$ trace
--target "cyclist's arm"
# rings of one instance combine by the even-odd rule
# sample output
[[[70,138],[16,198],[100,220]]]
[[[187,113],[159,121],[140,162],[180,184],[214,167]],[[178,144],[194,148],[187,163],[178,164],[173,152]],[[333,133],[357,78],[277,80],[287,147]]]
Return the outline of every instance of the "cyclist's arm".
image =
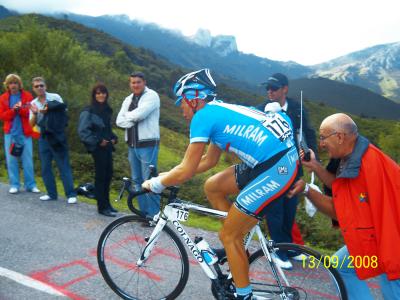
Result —
[[[206,143],[197,142],[199,143],[193,143],[189,145],[187,149],[184,157],[181,163],[168,172],[162,177],[161,182],[164,186],[169,186],[178,185],[185,182],[191,178],[195,175],[201,160],[204,151],[206,146]]]
[[[332,218],[332,219],[337,220],[336,214],[332,197],[327,196],[311,188],[310,187],[308,191],[306,194],[307,198],[313,203],[318,210]]]
[[[199,164],[197,168],[196,173],[202,173],[214,167],[218,162],[222,152],[223,151],[214,144],[210,144],[205,155],[203,155]]]

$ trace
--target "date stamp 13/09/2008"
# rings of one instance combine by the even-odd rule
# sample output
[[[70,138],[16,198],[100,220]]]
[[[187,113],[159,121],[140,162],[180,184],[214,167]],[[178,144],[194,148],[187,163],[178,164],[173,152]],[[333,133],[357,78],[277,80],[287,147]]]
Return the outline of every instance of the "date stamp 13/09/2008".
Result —
[[[330,268],[371,268],[375,269],[378,268],[378,260],[377,256],[345,256],[341,257],[333,255],[334,256],[322,256],[319,258],[312,256],[303,257],[302,264],[303,268],[308,268],[312,269],[321,267]]]

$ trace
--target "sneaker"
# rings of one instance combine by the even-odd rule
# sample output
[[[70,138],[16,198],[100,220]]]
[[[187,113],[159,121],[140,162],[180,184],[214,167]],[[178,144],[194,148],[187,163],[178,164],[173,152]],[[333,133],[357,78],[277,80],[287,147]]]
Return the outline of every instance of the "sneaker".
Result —
[[[289,270],[293,268],[293,267],[292,263],[288,260],[282,260],[279,256],[275,254],[271,254],[272,257],[276,265],[283,269]]]
[[[246,300],[253,300],[257,298],[254,298],[252,293],[245,295],[237,295],[237,293],[235,299]]]
[[[12,194],[17,194],[19,192],[18,188],[14,187],[12,187],[9,189],[9,193]]]
[[[40,190],[36,187],[34,187],[31,189],[26,190],[29,192],[36,193],[40,193]]]
[[[77,197],[70,197],[67,199],[67,203],[69,204],[73,204],[77,203]]]
[[[307,256],[303,254],[298,254],[300,255],[297,255],[289,258],[297,261],[302,261],[307,260]]]
[[[48,195],[42,195],[44,196],[40,196],[39,199],[42,201],[51,201],[56,200],[58,199],[54,199],[52,198]]]

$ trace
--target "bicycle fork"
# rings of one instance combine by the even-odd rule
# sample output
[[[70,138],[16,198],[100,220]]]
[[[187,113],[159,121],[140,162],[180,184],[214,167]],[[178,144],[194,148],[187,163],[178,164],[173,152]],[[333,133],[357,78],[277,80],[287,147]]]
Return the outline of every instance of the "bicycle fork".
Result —
[[[167,222],[164,218],[160,217],[151,235],[147,240],[147,242],[142,252],[140,257],[137,262],[137,266],[140,266],[147,260],[156,244],[159,236]]]

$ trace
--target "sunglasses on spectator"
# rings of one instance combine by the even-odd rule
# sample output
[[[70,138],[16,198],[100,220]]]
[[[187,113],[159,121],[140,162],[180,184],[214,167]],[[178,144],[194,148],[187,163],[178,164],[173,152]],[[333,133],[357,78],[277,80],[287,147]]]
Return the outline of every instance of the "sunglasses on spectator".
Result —
[[[44,84],[37,84],[39,85],[35,85],[34,88],[43,88],[44,86]]]
[[[108,94],[106,92],[100,91],[96,91],[96,95],[104,94]]]
[[[268,92],[270,90],[274,92],[275,91],[279,90],[281,87],[273,86],[267,86],[266,89]]]

